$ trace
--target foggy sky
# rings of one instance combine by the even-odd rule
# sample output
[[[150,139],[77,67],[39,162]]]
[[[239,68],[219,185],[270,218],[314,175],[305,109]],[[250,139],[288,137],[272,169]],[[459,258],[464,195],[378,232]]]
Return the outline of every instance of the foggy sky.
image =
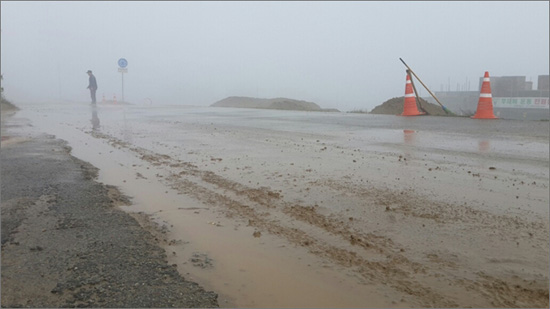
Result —
[[[405,68],[398,58],[403,58],[432,91],[461,87],[478,90],[478,79],[487,71],[493,76],[525,76],[536,85],[538,76],[549,73],[549,2],[541,2],[304,2],[105,2],[9,2],[1,1],[1,69],[6,97],[17,103],[62,101],[80,103],[89,102],[87,69],[93,70],[98,82],[98,102],[104,94],[110,100],[115,93],[120,101],[121,93],[121,74],[117,72],[119,58],[127,58],[129,74],[124,74],[125,100],[143,105],[148,97],[156,104],[181,104],[206,106],[229,96],[247,96],[265,98],[284,97],[315,102],[324,108],[337,108],[343,111],[372,108],[391,98],[405,95]],[[428,92],[422,88],[420,95],[429,96]]]

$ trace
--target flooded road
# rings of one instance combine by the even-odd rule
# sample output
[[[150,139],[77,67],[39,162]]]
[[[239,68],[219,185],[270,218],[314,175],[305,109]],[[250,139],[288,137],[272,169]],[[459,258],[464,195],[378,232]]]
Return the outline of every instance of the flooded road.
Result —
[[[119,187],[134,203],[124,208],[128,212],[149,216],[160,228],[157,234],[172,264],[176,264],[181,274],[218,293],[221,307],[548,307],[549,211],[549,123],[536,121],[488,120],[428,116],[417,117],[174,106],[136,106],[57,104],[45,105],[27,104],[10,121],[31,123],[25,130],[30,135],[43,131],[69,142],[73,155],[99,168],[99,182]]]

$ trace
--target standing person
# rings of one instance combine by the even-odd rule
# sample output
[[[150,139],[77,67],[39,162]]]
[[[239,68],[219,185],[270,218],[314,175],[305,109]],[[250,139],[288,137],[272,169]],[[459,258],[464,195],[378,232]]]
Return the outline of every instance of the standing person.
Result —
[[[95,104],[96,102],[96,96],[97,84],[95,76],[93,75],[91,70],[88,70],[87,73],[89,76],[89,84],[87,88],[88,89],[90,89],[91,98],[92,100],[92,104]]]

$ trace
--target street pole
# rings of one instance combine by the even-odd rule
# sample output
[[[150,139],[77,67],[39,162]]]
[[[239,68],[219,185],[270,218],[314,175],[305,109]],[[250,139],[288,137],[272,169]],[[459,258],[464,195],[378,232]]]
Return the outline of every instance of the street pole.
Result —
[[[127,72],[127,68],[126,68],[128,63],[126,59],[122,58],[121,57],[118,61],[118,65],[119,65],[118,71],[123,75],[121,75],[122,83],[122,102],[125,102],[124,97],[124,73]]]
[[[123,75],[124,77],[124,72],[121,72],[122,76],[122,102],[124,102],[124,80]]]

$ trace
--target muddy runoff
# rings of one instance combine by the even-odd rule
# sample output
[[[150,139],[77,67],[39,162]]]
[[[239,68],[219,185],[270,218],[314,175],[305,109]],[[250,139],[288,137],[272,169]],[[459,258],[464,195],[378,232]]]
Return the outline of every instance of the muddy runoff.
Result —
[[[184,109],[188,116],[147,115],[148,111],[140,110],[117,123],[103,120],[115,119],[116,110],[103,110],[102,126],[95,128],[67,120],[65,124],[54,126],[39,121],[38,126],[70,142],[74,155],[99,167],[99,180],[119,187],[133,202],[123,209],[143,219],[141,225],[152,231],[182,275],[217,293],[221,307],[548,307],[548,159],[547,140],[514,135],[495,138],[466,133],[453,136],[456,146],[446,138],[454,133],[439,133],[434,130],[396,130],[392,127],[357,130],[322,125],[324,114],[304,123],[302,114],[293,112],[274,119],[265,111],[241,115],[209,110],[193,113]],[[512,151],[520,142],[526,143],[523,153]],[[253,115],[246,126],[241,123]]]

